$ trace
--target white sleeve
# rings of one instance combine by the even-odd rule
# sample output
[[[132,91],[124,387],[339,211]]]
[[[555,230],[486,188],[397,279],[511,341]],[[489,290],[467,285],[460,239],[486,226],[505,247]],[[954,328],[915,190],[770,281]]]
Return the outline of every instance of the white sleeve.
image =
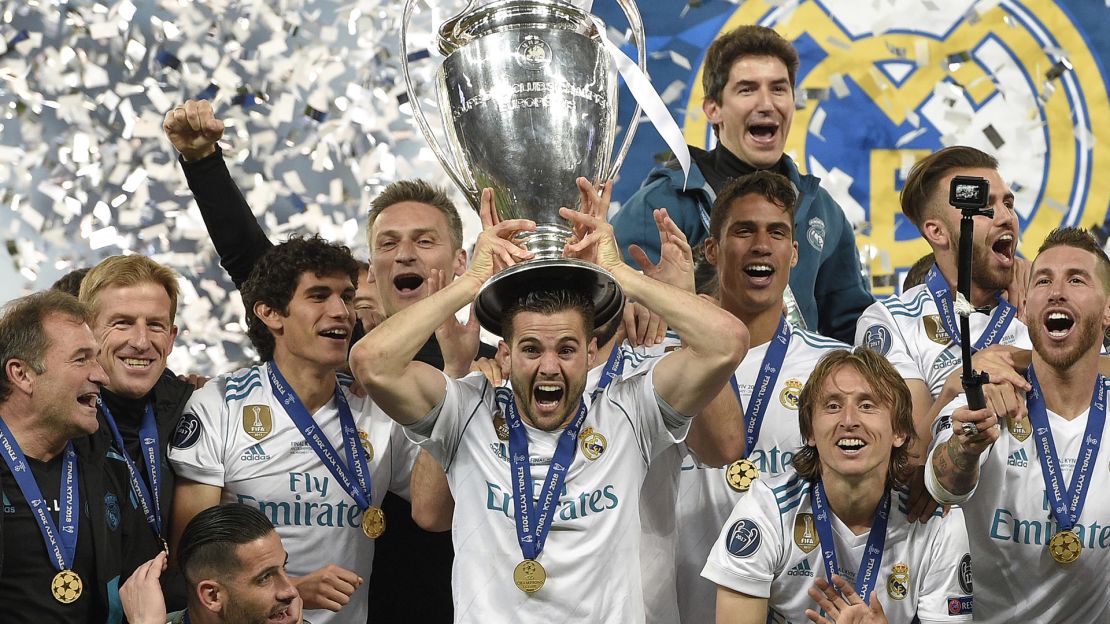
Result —
[[[940,525],[933,535],[927,557],[923,562],[923,575],[916,613],[923,624],[942,624],[948,622],[968,622],[972,620],[972,592],[971,559],[967,534],[962,510],[953,507],[947,516],[932,518],[929,523],[935,522]]]
[[[748,494],[739,500],[722,529],[718,539],[714,542],[701,576],[719,585],[756,598],[769,598],[772,584],[777,570],[781,569],[784,549],[783,524],[774,494],[762,481],[756,481]]]
[[[408,501],[412,498],[410,490],[412,469],[417,454],[419,450],[419,446],[413,443],[406,435],[403,427],[394,423],[390,433],[391,473],[388,490]]]
[[[635,368],[631,374],[627,373],[608,387],[599,401],[610,401],[627,416],[642,454],[647,463],[666,448],[684,440],[692,418],[677,413],[663,402],[655,392],[653,378],[655,367],[664,358],[650,358]],[[668,426],[668,422],[677,424]]]
[[[912,358],[905,338],[886,305],[881,302],[875,302],[864,311],[857,322],[855,345],[869,349],[886,357],[904,379],[919,379],[924,381],[926,378],[916,361]]]
[[[426,450],[448,471],[461,441],[463,432],[477,414],[486,411],[481,409],[484,403],[492,404],[492,388],[487,379],[480,372],[474,372],[460,379],[453,379],[445,373],[446,390],[443,402],[417,423],[405,427],[406,434],[410,440]],[[493,426],[488,421],[484,426]]]
[[[203,484],[223,488],[225,481],[225,459],[227,423],[229,410],[224,399],[225,377],[220,377],[211,381],[191,395],[184,409],[170,444],[168,459],[176,475]]]

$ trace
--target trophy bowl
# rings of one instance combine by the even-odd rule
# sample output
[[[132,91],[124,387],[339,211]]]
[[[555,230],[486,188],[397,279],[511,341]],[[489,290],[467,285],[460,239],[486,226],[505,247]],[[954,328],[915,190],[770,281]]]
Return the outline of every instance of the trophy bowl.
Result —
[[[493,188],[495,208],[501,219],[530,219],[538,225],[534,231],[521,233],[517,241],[535,257],[499,273],[484,285],[475,302],[477,319],[489,331],[501,335],[500,318],[505,307],[530,288],[548,288],[554,283],[589,289],[595,305],[595,327],[604,325],[623,309],[623,293],[610,274],[592,263],[562,257],[564,247],[573,234],[569,223],[558,214],[559,207],[575,207],[581,201],[575,179],[608,180],[614,177],[630,145],[641,113],[638,103],[620,149],[610,164],[615,141],[618,82],[616,67],[605,44],[603,28],[594,16],[564,0],[498,0],[477,6],[473,0],[461,13],[442,24],[437,33],[438,48],[445,57],[437,73],[438,103],[448,148],[441,147],[421,108],[409,71],[407,32],[415,0],[407,0],[402,26],[402,67],[414,115],[434,154],[475,209],[479,208],[481,188]],[[631,0],[617,0],[628,17],[639,52],[640,67],[645,67],[645,45],[639,14]]]

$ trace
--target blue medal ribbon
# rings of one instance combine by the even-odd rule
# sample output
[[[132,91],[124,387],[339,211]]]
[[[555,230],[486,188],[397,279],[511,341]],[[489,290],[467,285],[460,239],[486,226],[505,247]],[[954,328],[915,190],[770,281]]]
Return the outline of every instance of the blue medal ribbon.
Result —
[[[67,444],[64,451],[60,484],[61,499],[57,526],[50,516],[47,503],[38,486],[22,451],[7,425],[0,418],[0,445],[3,451],[3,457],[12,475],[36,518],[47,549],[52,556],[54,566],[58,571],[72,570],[78,536],[80,503],[76,454],[71,441]]]
[[[509,446],[512,470],[511,479],[514,498],[516,505],[515,521],[519,544],[525,559],[536,560],[542,551],[551,526],[553,511],[557,508],[564,481],[577,449],[577,438],[588,411],[585,401],[581,399],[576,413],[569,424],[560,436],[541,491],[538,513],[535,503],[527,434],[522,420],[517,410],[516,402],[509,388],[499,388],[496,393],[496,400],[503,410],[509,430]],[[596,388],[591,395],[591,405],[623,369],[624,362],[619,346],[614,346]]]
[[[273,360],[266,364],[271,387],[293,422],[325,466],[356,503],[360,511],[364,511],[371,506],[372,492],[370,470],[357,433],[352,412],[337,382],[334,390],[339,416],[347,465],[343,465],[330,441],[324,436],[302,402],[283,376]],[[354,472],[353,480],[348,470]]]
[[[751,399],[745,412],[745,448],[743,456],[749,455],[754,449],[758,438],[768,402],[768,396],[775,386],[792,337],[792,333],[786,319],[782,317],[762,361],[759,374]],[[739,405],[743,406],[739,385],[735,373],[730,377],[730,384]]]
[[[937,307],[942,323],[952,343],[960,344],[961,334],[954,309],[954,300],[951,289],[939,271],[938,267],[934,264],[927,274],[925,283]],[[1004,336],[1009,326],[1016,316],[1017,308],[996,293],[996,306],[987,327],[972,347],[972,352],[977,351],[998,343]]]
[[[1070,487],[1063,489],[1063,479],[1042,392],[1032,365],[1029,366],[1027,375],[1032,388],[1028,395],[1027,404],[1030,421],[1037,444],[1037,448],[1048,499],[1052,513],[1062,531],[1071,530],[1078,521],[1087,495],[1091,469],[1095,466],[1099,450],[1099,442],[1106,418],[1106,379],[1101,375],[1097,376],[1094,390],[1092,395],[1084,437],[1072,476]]]
[[[98,404],[111,432],[118,451],[124,459],[127,468],[132,491],[135,495],[147,523],[158,537],[162,538],[160,495],[161,471],[161,460],[158,444],[157,424],[152,403],[148,401],[140,426],[138,434],[147,473],[150,480],[149,488],[140,475],[126,448],[117,424],[106,403],[98,396]]]
[[[885,545],[890,506],[890,493],[887,489],[877,506],[866,545],[865,552],[856,575],[855,591],[865,603],[869,604],[870,596],[876,585],[882,562],[882,556]],[[822,481],[817,481],[812,489],[814,519],[821,545],[827,581],[832,586],[832,576],[839,573],[839,569],[831,524],[830,511],[826,503],[826,496]]]

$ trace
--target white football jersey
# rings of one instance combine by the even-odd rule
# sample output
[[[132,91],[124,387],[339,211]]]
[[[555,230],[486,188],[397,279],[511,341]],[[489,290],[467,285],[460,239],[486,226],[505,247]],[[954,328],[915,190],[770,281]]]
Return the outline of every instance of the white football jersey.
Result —
[[[904,379],[920,379],[925,383],[934,399],[939,395],[949,375],[957,371],[962,362],[960,345],[948,335],[931,294],[924,284],[905,291],[901,296],[893,296],[873,304],[864,311],[857,323],[856,345],[866,347],[887,357]],[[997,344],[1009,345],[1025,349],[1032,349],[1025,324],[1015,317]],[[977,313],[970,316],[969,325],[974,344],[989,326],[990,315]]]
[[[272,521],[289,556],[288,570],[291,576],[301,576],[331,563],[356,572],[366,580],[371,576],[375,542],[363,535],[359,509],[305,439],[271,389],[265,364],[215,377],[189,399],[168,455],[176,474],[193,481],[222,488],[222,500],[256,506]],[[373,504],[379,507],[387,489],[408,499],[411,470],[417,449],[398,426],[369,400],[349,393],[350,377],[340,377],[340,384],[348,401],[365,451],[369,456]],[[363,622],[368,614],[368,583],[362,584],[338,614],[323,610],[306,611],[306,617],[314,622]],[[334,399],[312,415],[324,435],[344,459],[338,409]]]
[[[825,577],[823,555],[813,515],[811,483],[792,471],[767,480],[760,479],[736,506],[722,528],[701,574],[716,584],[753,597],[768,598],[768,622],[779,624],[805,624],[805,609],[819,609],[807,593],[816,576]],[[916,615],[924,624],[971,621],[971,562],[961,510],[953,509],[946,518],[936,514],[924,525],[907,521],[906,491],[893,489],[887,532],[875,589],[890,624],[910,624]],[[839,572],[853,586],[866,549],[869,532],[858,536],[830,512]]]
[[[1110,450],[1101,448],[1091,473],[1087,497],[1076,526],[1083,548],[1078,560],[1063,566],[1053,561],[1047,549],[1048,540],[1059,530],[1048,501],[1036,442],[1027,419],[1017,423],[1005,422],[998,440],[980,456],[980,477],[976,487],[961,504],[965,515],[974,566],[979,572],[976,577],[975,608],[976,622],[1044,622],[1081,624],[1110,621],[1110,593],[1104,586],[1110,564],[1110,480]],[[1065,484],[1069,488],[1088,420],[1088,412],[1070,421],[1049,410],[1048,419]],[[953,436],[949,418],[956,409],[967,404],[962,395],[943,410],[935,426],[933,450]],[[1099,440],[1107,440],[1110,430],[1105,425]]]
[[[653,491],[644,495],[660,501],[642,512],[645,534],[658,534],[669,525],[677,529],[674,571],[670,574],[676,589],[680,620],[685,623],[714,622],[716,585],[700,576],[700,572],[725,520],[743,494],[730,487],[726,479],[727,468],[710,467],[700,463],[692,452],[683,444],[666,451],[653,462],[649,471],[648,482],[653,484]],[[780,474],[790,467],[794,453],[802,444],[798,421],[798,399],[802,388],[820,358],[834,349],[850,349],[849,345],[803,330],[791,327],[791,340],[775,385],[768,394],[767,406],[755,448],[746,455],[760,470],[760,479]],[[759,378],[763,360],[770,343],[764,343],[749,350],[735,372],[742,399],[742,406],[746,411]],[[670,611],[667,606],[648,593],[649,607]],[[671,542],[676,542],[673,530],[668,536]],[[678,479],[668,479],[666,475],[675,475]],[[645,552],[645,556],[654,558],[654,554]]]
[[[445,467],[455,502],[452,533],[456,552],[452,580],[456,622],[560,622],[575,621],[633,623],[645,621],[639,569],[639,496],[649,461],[658,451],[682,439],[689,424],[672,431],[666,427],[651,381],[658,358],[652,358],[630,372],[627,368],[592,405],[588,390],[585,399],[590,408],[582,426],[575,456],[569,467],[548,537],[538,561],[548,573],[545,585],[533,595],[523,593],[513,582],[513,570],[523,558],[516,531],[508,440],[499,438],[493,420],[498,410],[491,385],[478,373],[459,380],[447,379],[447,394],[436,414],[430,439],[408,430]],[[526,426],[535,496],[539,495],[561,431],[545,432]],[[587,388],[596,387],[599,368],[589,378]]]

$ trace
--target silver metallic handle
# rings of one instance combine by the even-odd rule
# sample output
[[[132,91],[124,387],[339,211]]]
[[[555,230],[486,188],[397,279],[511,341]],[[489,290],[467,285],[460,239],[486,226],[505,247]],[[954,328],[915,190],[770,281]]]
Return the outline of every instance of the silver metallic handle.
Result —
[[[478,206],[475,200],[479,193],[478,189],[465,182],[466,177],[457,169],[453,160],[449,160],[445,152],[438,142],[421,107],[411,79],[408,61],[408,54],[407,37],[409,25],[416,0],[406,0],[403,15],[401,32],[402,60],[401,65],[406,87],[408,98],[418,125],[436,158],[457,186],[465,191],[474,205]]]
[[[641,71],[647,76],[646,59],[646,39],[641,17],[633,0],[616,0],[628,20],[632,31],[633,38],[638,50],[637,60]],[[630,148],[640,121],[641,107],[637,100],[633,114],[622,144],[608,171],[607,180],[611,180],[615,178]],[[600,35],[604,37],[606,33],[602,32]]]

